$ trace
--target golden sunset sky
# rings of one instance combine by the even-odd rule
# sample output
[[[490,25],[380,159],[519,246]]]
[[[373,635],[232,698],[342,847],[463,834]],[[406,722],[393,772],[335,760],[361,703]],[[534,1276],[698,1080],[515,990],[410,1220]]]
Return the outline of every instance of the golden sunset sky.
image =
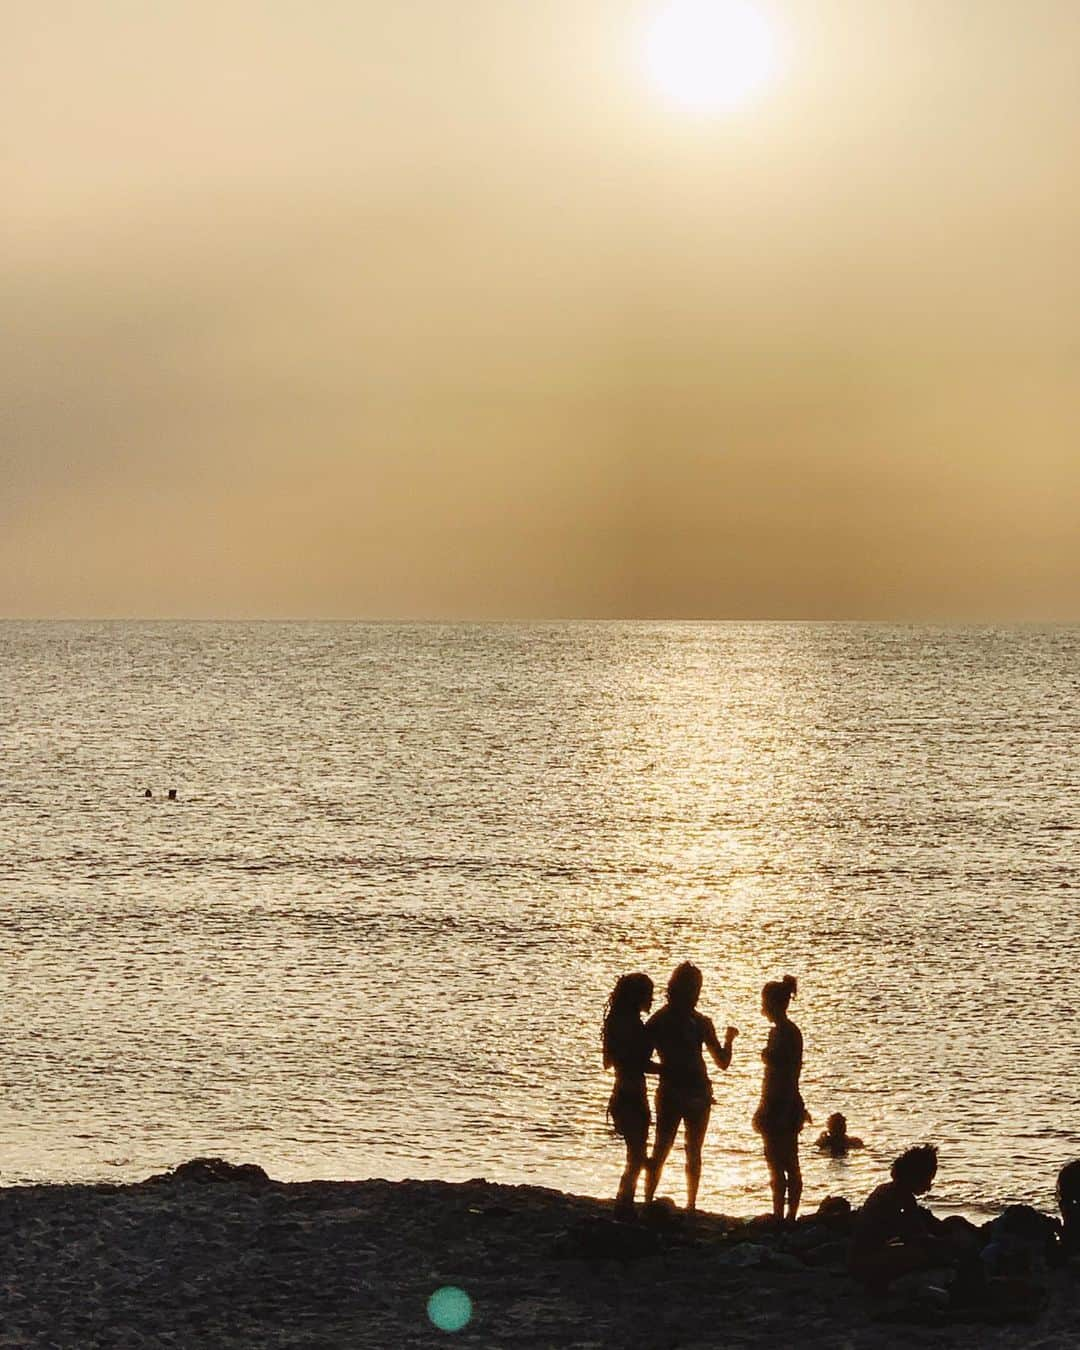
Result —
[[[775,74],[745,100],[701,109],[658,87],[649,64],[651,26],[663,5],[624,0],[7,0],[0,58],[4,201],[0,473],[0,616],[1080,618],[1080,4],[1073,0],[776,0],[757,5],[779,52]]]

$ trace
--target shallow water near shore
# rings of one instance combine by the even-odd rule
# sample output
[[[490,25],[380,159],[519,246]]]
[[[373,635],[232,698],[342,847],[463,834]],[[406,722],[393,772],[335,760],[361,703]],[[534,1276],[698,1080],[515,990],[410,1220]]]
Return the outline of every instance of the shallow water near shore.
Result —
[[[761,982],[792,970],[801,981],[793,1013],[807,1038],[804,1094],[817,1125],[838,1108],[871,1147],[841,1164],[806,1153],[807,1199],[868,1191],[899,1146],[929,1137],[943,1150],[935,1202],[975,1213],[1020,1200],[1049,1207],[1056,1168],[1080,1152],[1075,953],[1080,947],[1080,630],[744,624],[361,625],[0,623],[0,942],[5,1030],[0,1101],[0,1171],[7,1182],[136,1179],[202,1152],[258,1161],[280,1179],[425,1176],[531,1182],[598,1195],[614,1191],[621,1149],[605,1128],[598,1020],[616,974],[640,967],[661,983],[676,960],[695,959],[705,972],[704,1011],[741,1029],[731,1073],[717,1077],[701,1199],[704,1207],[745,1214],[768,1205],[764,1170],[751,1124],[766,1028],[757,1006]],[[662,1190],[682,1198],[681,1160],[674,1155]]]

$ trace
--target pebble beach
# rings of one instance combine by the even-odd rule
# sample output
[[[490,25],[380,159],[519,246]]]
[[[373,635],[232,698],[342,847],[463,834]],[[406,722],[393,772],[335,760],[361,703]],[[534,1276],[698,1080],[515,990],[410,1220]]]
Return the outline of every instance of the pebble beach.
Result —
[[[145,1182],[121,1186],[25,1186],[0,1189],[0,1346],[82,1350],[143,1348],[337,1347],[519,1346],[667,1350],[711,1346],[887,1347],[892,1346],[1075,1347],[1080,1341],[1076,1269],[1052,1271],[1039,1309],[1005,1317],[986,1307],[958,1315],[931,1285],[873,1301],[846,1275],[844,1232],[811,1216],[782,1233],[763,1221],[683,1214],[664,1202],[628,1222],[616,1221],[609,1202],[527,1186],[409,1181],[277,1183],[260,1169],[197,1161]],[[447,1288],[470,1315],[458,1330],[440,1330],[428,1313],[433,1294]]]

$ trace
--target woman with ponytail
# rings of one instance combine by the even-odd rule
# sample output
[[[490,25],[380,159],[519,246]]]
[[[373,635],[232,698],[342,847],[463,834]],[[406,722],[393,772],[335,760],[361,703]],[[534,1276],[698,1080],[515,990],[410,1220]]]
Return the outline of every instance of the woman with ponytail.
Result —
[[[788,1221],[796,1220],[802,1189],[802,1181],[799,1157],[799,1133],[809,1118],[799,1088],[803,1056],[803,1039],[800,1030],[788,1017],[788,1006],[797,989],[797,980],[786,974],[782,981],[766,983],[762,992],[762,1012],[773,1024],[762,1058],[765,1066],[760,1103],[753,1118],[754,1129],[762,1136],[771,1183],[774,1216],[782,1221],[786,1197]]]
[[[604,1067],[615,1071],[615,1082],[608,1108],[608,1114],[614,1129],[626,1142],[626,1161],[616,1199],[619,1208],[632,1208],[638,1178],[646,1162],[648,1133],[651,1121],[644,1074],[659,1072],[659,1066],[650,1061],[651,1041],[641,1017],[652,1006],[653,982],[646,974],[634,973],[620,977],[609,997],[603,1022],[602,1041]]]

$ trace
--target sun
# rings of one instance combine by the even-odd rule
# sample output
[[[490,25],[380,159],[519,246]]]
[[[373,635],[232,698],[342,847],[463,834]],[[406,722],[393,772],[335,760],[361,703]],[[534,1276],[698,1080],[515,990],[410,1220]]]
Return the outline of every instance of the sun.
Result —
[[[729,111],[749,102],[778,78],[781,64],[778,36],[772,23],[760,7],[749,0],[670,0],[646,25],[643,54],[646,73],[655,87],[670,101],[692,111],[711,114]]]

